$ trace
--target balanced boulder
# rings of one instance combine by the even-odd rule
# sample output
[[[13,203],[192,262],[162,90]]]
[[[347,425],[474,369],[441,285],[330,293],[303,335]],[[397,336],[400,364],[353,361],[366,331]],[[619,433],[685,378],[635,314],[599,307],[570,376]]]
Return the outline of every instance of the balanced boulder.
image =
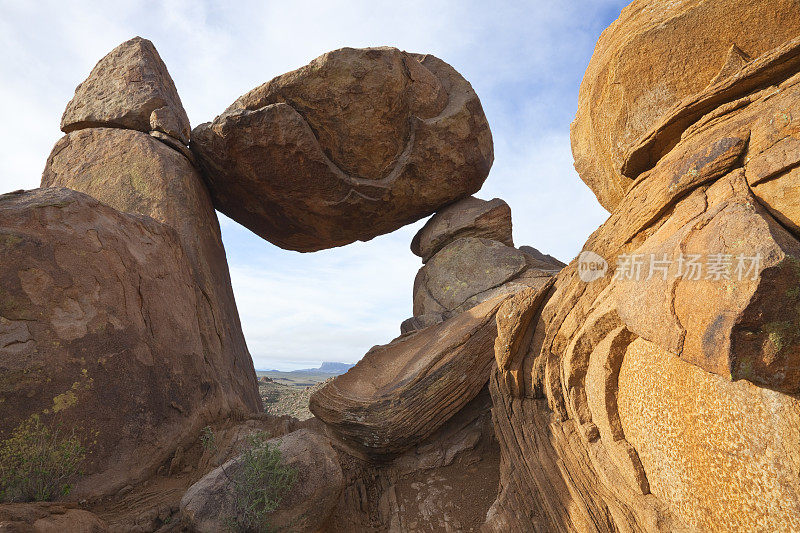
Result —
[[[146,132],[153,130],[162,132],[187,145],[189,141],[190,127],[188,118],[169,72],[151,42],[139,36],[121,44],[98,62],[86,80],[78,86],[62,117],[61,129],[66,133],[80,129],[105,126],[131,129]]]
[[[419,219],[452,202],[477,191],[487,176],[493,160],[492,137],[479,100],[469,83],[449,65],[431,55],[410,54],[393,48],[341,49],[321,55],[309,65],[276,78],[241,97],[211,123],[202,124],[193,130],[191,147],[201,165],[216,208],[279,247],[301,251],[313,251],[371,239]]]

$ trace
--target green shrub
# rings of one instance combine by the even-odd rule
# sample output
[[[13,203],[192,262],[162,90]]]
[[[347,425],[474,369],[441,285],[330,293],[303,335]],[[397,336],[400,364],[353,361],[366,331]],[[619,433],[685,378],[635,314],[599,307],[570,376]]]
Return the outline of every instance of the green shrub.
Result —
[[[244,532],[261,532],[272,531],[268,515],[277,509],[284,496],[291,490],[296,480],[297,470],[284,464],[280,450],[268,442],[269,436],[265,431],[248,436],[248,448],[242,453],[240,466],[233,477],[233,508],[228,522],[232,530]]]
[[[0,501],[16,502],[33,501],[47,501],[59,496],[68,494],[71,487],[68,482],[74,476],[80,473],[79,468],[85,457],[85,450],[74,433],[63,435],[57,427],[54,431],[42,424],[38,416],[34,415],[19,425],[8,438],[0,443]]]
[[[202,430],[200,437],[200,441],[203,449],[209,452],[214,452],[217,448],[216,436],[210,426],[205,426]]]

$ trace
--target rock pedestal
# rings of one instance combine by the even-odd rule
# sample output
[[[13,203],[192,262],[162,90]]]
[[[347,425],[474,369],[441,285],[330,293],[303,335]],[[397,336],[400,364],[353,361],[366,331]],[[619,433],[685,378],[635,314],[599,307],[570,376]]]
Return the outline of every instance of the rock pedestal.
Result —
[[[33,304],[61,310],[61,318],[53,322],[58,340],[47,341],[45,332],[31,334],[31,341],[15,345],[14,349],[37,354],[35,360],[19,359],[11,365],[19,372],[28,365],[45,365],[53,370],[52,380],[65,383],[59,401],[21,402],[19,411],[2,419],[3,431],[32,414],[57,415],[59,419],[96,414],[98,419],[74,424],[83,431],[97,431],[87,442],[97,441],[97,448],[90,448],[91,467],[74,492],[75,497],[95,498],[152,475],[172,454],[176,447],[194,439],[202,426],[220,417],[243,416],[261,409],[254,372],[240,326],[217,219],[206,188],[187,148],[189,123],[168,71],[150,42],[137,37],[120,45],[101,60],[77,91],[64,114],[61,127],[67,134],[54,146],[42,177],[42,186],[67,194],[61,186],[85,193],[100,201],[80,206],[87,233],[76,235],[75,249],[107,246],[90,226],[112,226],[112,220],[146,220],[169,232],[176,248],[169,258],[152,258],[154,246],[126,244],[124,234],[112,254],[132,278],[91,275],[91,261],[63,263],[57,255],[49,260],[64,272],[55,286],[65,286],[88,277],[85,296],[71,295],[63,303],[31,300]],[[148,302],[141,286],[148,275],[158,287]],[[71,363],[60,359],[67,342],[83,342],[86,346],[70,348]],[[40,240],[46,244],[57,237],[44,233]],[[125,254],[132,255],[134,262],[125,262]],[[35,282],[46,287],[47,277]],[[127,310],[122,315],[114,306]]]

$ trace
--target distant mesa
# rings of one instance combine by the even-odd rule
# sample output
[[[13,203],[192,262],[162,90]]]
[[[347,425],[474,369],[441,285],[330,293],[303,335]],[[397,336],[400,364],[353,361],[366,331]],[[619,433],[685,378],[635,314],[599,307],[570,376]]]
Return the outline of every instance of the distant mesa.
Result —
[[[324,373],[337,374],[342,374],[346,372],[355,365],[353,364],[344,363],[338,362],[323,362],[317,371]]]
[[[260,370],[257,372],[265,372],[289,374],[295,374],[302,373],[306,374],[313,373],[321,373],[335,375],[339,375],[345,373],[355,365],[351,364],[339,362],[323,362],[319,368],[309,368],[286,371],[275,369]]]

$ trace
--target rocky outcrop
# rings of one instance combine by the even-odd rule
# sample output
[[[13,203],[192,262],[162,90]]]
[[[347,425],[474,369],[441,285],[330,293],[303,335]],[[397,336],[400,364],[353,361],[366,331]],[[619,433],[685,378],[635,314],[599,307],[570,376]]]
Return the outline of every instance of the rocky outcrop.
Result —
[[[88,451],[83,477],[74,485],[70,498],[90,498],[113,493],[125,485],[150,476],[170,457],[176,444],[194,437],[207,418],[250,409],[246,396],[220,390],[218,370],[205,359],[192,267],[174,229],[150,218],[119,212],[84,194],[60,187],[0,195],[0,243],[3,259],[0,269],[3,295],[0,301],[0,374],[0,431],[5,434],[33,415],[39,415],[45,423],[59,423],[75,432]]]
[[[345,443],[357,453],[368,457],[397,454],[423,441],[478,394],[486,384],[493,359],[493,346],[496,330],[494,314],[504,299],[502,296],[489,301],[444,322],[396,339],[387,345],[374,347],[347,373],[337,377],[311,396],[310,409],[321,420]]]
[[[105,533],[111,531],[105,522],[90,512],[79,508],[75,504],[53,503],[40,502],[25,504],[0,504],[0,531],[7,533],[26,533],[30,532],[43,533],[61,533],[67,531],[75,533]]]
[[[572,136],[577,169],[612,214],[568,267],[531,247],[513,248],[509,206],[468,197],[480,187],[492,162],[491,136],[478,100],[468,83],[439,59],[390,49],[336,50],[243,96],[212,123],[200,126],[187,152],[182,109],[166,70],[149,42],[134,39],[108,55],[79,89],[65,116],[65,136],[52,152],[42,179],[53,188],[0,196],[0,435],[36,414],[47,424],[65,423],[90,449],[84,473],[69,498],[87,498],[105,521],[77,507],[0,506],[0,518],[20,528],[153,530],[171,526],[180,492],[192,482],[180,509],[186,527],[208,532],[222,529],[232,509],[232,480],[242,466],[241,446],[251,432],[266,429],[300,476],[272,517],[273,525],[309,531],[415,531],[475,529],[485,518],[484,531],[800,531],[800,214],[795,199],[800,171],[800,44],[796,1],[731,3],[727,0],[635,1],[602,37],[584,80]],[[240,330],[213,204],[279,246],[308,252],[373,237],[438,210],[411,244],[424,263],[414,283],[414,317],[402,323],[400,338],[373,349],[354,367],[313,393],[309,420],[245,417],[259,406],[254,373]]]
[[[105,424],[96,426],[103,449],[91,452],[92,470],[76,495],[95,498],[152,475],[179,448],[195,437],[200,428],[218,418],[243,416],[261,410],[253,365],[244,340],[235,304],[217,217],[206,188],[186,145],[189,125],[173,83],[151,42],[137,37],[121,45],[99,62],[65,111],[63,129],[68,132],[53,148],[42,177],[42,187],[67,187],[88,194],[118,212],[143,217],[173,230],[181,260],[163,262],[158,276],[180,275],[185,264],[189,275],[177,289],[161,288],[171,298],[150,312],[146,306],[158,306],[158,301],[140,302],[142,311],[130,325],[128,316],[112,313],[107,331],[89,331],[101,339],[86,340],[83,358],[93,358],[99,365],[112,352],[121,366],[130,359],[133,370],[106,371],[90,376],[94,387],[106,394],[119,387],[122,408],[106,413]],[[109,398],[89,395],[79,407],[84,413],[106,409],[112,402]],[[110,277],[96,279],[96,298],[119,297]],[[88,311],[73,305],[62,310],[64,321],[81,322]],[[158,316],[158,328],[179,321],[172,338],[167,331],[153,330],[149,315]],[[133,421],[127,408],[134,409],[144,432],[138,435],[127,429]],[[121,434],[127,436],[114,464],[108,463],[109,456]],[[133,280],[146,274],[137,263],[125,266]],[[82,277],[79,263],[64,265],[65,275]],[[128,342],[116,339],[131,328],[138,333]],[[78,387],[83,381],[70,378],[69,368],[61,378]],[[25,413],[38,413],[43,407],[30,403]],[[108,417],[129,416],[131,422],[114,422]],[[135,330],[142,319],[149,325],[142,331]],[[116,305],[133,305],[124,298]],[[166,368],[153,367],[153,358]],[[163,313],[174,313],[174,318],[162,317]],[[153,397],[144,402],[138,394]],[[143,252],[134,251],[137,261]],[[162,354],[162,344],[170,346]]]
[[[243,337],[233,294],[218,222],[207,192],[196,170],[182,154],[146,134],[131,130],[111,128],[91,128],[70,133],[58,141],[49,158],[42,179],[42,187],[63,186],[87,193],[120,211],[149,216],[174,228],[190,261],[196,295],[196,313],[199,318],[204,356],[218,376],[213,386],[220,394],[239,399],[252,411],[258,410],[260,405],[252,362]]]
[[[451,242],[432,257],[419,271],[414,282],[414,316],[436,314],[450,316],[460,313],[483,301],[502,294],[511,294],[527,287],[539,287],[545,284],[552,274],[539,268],[521,251],[494,240],[470,237],[465,237]]]
[[[148,40],[136,37],[121,44],[98,62],[86,80],[78,86],[62,117],[61,129],[66,133],[85,128],[102,127],[116,127],[148,132],[153,130],[165,133],[185,145],[189,144],[190,124],[173,81],[153,44]]]
[[[538,262],[540,267],[543,269],[559,270],[567,265],[551,255],[542,253],[538,249],[525,245],[519,247],[519,250],[534,260]]]
[[[434,215],[415,236],[411,245],[412,252],[422,257],[424,264],[414,280],[413,295],[413,317],[403,322],[400,333],[408,333],[439,322],[467,310],[484,301],[498,296],[512,294],[529,287],[542,287],[564,264],[527,246],[527,252],[513,248],[511,211],[507,204],[498,198],[488,201],[470,197],[445,207]]]
[[[326,524],[326,531],[449,531],[478,530],[497,494],[499,450],[490,421],[491,402],[487,384],[494,361],[497,310],[511,294],[533,287],[550,286],[561,265],[553,258],[530,248],[532,255],[515,249],[512,244],[510,208],[501,200],[485,201],[472,197],[439,210],[415,237],[411,250],[429,259],[415,281],[415,316],[401,323],[401,336],[387,345],[374,347],[347,373],[335,378],[311,396],[311,408],[339,450],[347,482],[340,501]]]
[[[283,496],[278,508],[269,515],[270,526],[276,530],[318,531],[331,513],[345,484],[338,456],[326,438],[317,432],[306,429],[300,429],[281,437],[268,441],[269,445],[275,447],[281,452],[283,464],[296,470],[296,479],[289,491]],[[193,531],[212,533],[229,529],[231,521],[235,521],[235,481],[243,467],[242,456],[237,456],[209,473],[190,487],[181,501],[181,514]]]
[[[608,219],[586,242],[583,254],[558,274],[553,287],[519,294],[498,311],[497,369],[491,382],[496,432],[502,449],[501,492],[490,513],[487,528],[496,531],[713,531],[798,530],[800,487],[796,474],[800,412],[797,398],[800,352],[797,335],[799,235],[791,193],[800,156],[796,148],[800,102],[800,42],[796,38],[734,70],[727,61],[719,78],[647,125],[618,164],[633,180]],[[732,28],[745,11],[756,19],[763,13],[747,3],[734,6],[722,2],[686,3],[684,17],[648,30],[652,32],[675,31],[675,23],[712,12]],[[604,275],[586,277],[588,260],[608,268]],[[781,16],[784,4],[763,6],[770,16]],[[616,30],[631,22],[632,7],[615,24]],[[598,164],[616,164],[610,155],[596,154]],[[689,27],[682,26],[681,43],[691,43]],[[651,3],[638,16],[663,12]],[[659,83],[643,78],[644,91]],[[596,54],[602,59],[606,45],[602,39]],[[690,53],[679,45],[675,57]],[[709,16],[709,28],[721,23]],[[649,63],[638,67],[649,76]],[[617,128],[611,119],[604,128]]]
[[[497,241],[513,248],[511,210],[507,203],[498,198],[486,201],[473,197],[469,197],[438,210],[415,236],[411,244],[412,253],[421,257],[424,263],[445,246],[457,239],[466,237],[481,238]]]
[[[409,54],[393,48],[343,49],[324,54],[305,67],[278,77],[244,95],[211,123],[199,125],[192,133],[192,149],[203,168],[215,207],[279,247],[301,251],[313,251],[373,238],[421,218],[450,203],[477,191],[487,176],[493,160],[492,136],[477,96],[469,84],[449,65],[430,55]]]
[[[34,415],[48,425],[69,427],[87,448],[87,459],[70,495],[106,521],[82,509],[38,506],[0,510],[18,528],[152,531],[182,528],[213,532],[225,527],[231,505],[231,479],[242,466],[241,448],[252,431],[269,431],[287,463],[298,470],[298,481],[271,517],[273,525],[303,530],[368,530],[379,526],[412,531],[477,525],[495,496],[500,454],[489,423],[489,373],[494,360],[495,314],[505,295],[493,299],[494,284],[443,313],[414,317],[407,333],[386,346],[374,348],[358,366],[326,385],[311,402],[319,417],[305,422],[254,414],[260,407],[253,366],[241,332],[214,204],[280,246],[307,251],[373,238],[450,205],[427,225],[419,253],[432,256],[467,238],[497,247],[498,270],[508,255],[513,273],[502,282],[522,279],[536,260],[512,248],[510,210],[502,200],[456,202],[480,189],[493,160],[492,138],[479,101],[468,82],[442,60],[388,48],[333,51],[246,94],[212,123],[198,128],[189,151],[189,122],[167,70],[151,42],[137,37],[119,46],[99,62],[67,107],[61,124],[64,132],[47,161],[40,190],[0,196],[0,247],[4,247],[0,318],[0,437]],[[477,474],[481,489],[473,493],[459,488]],[[418,488],[424,481],[428,491],[421,501]]]
[[[800,34],[800,13],[796,0],[693,0],[678,2],[662,0],[636,0],[623,10],[620,16],[601,36],[581,84],[578,109],[571,136],[576,169],[607,210],[613,211],[630,188],[637,173],[623,171],[623,166],[635,144],[659,119],[685,98],[698,93],[711,83],[715,83],[745,65],[749,58],[756,58]]]

